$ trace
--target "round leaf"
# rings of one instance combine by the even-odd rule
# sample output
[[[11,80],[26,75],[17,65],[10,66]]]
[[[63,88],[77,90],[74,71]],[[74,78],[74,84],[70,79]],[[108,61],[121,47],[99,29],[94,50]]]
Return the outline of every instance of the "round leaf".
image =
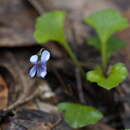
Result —
[[[109,73],[107,78],[105,77],[104,76],[102,71],[100,67],[98,66],[95,70],[91,71],[88,72],[86,76],[87,78],[87,80],[91,81],[89,82],[94,82],[98,84],[100,86],[108,90],[109,90],[115,87],[124,80],[125,80],[128,74],[128,71],[124,64],[120,63],[113,65]]]
[[[95,28],[98,35],[102,43],[108,42],[106,41],[115,33],[128,27],[128,20],[122,17],[118,12],[111,9],[103,9],[105,10],[97,11],[97,12],[93,14],[89,17],[85,19],[85,22],[92,26],[94,28]]]
[[[62,103],[58,105],[59,110],[64,113],[64,117],[67,123],[73,128],[78,128],[83,127],[88,125],[93,124],[102,119],[103,116],[101,112],[100,112],[94,108],[87,106],[79,104],[69,103]]]
[[[61,43],[65,41],[64,34],[64,27],[65,13],[62,11],[51,11],[53,12],[49,12],[44,14],[38,18],[36,22],[36,26],[34,34],[34,36],[38,43],[45,43],[49,41],[56,41]]]

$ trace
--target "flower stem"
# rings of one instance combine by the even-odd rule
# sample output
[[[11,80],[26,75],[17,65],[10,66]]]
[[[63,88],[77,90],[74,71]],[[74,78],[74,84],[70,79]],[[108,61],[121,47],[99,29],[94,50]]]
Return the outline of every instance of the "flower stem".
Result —
[[[61,43],[64,43],[62,44],[66,51],[67,51],[73,62],[80,70],[84,77],[85,74],[77,58],[72,51],[72,50],[69,45],[68,42],[65,41]]]
[[[102,58],[102,62],[103,72],[106,73],[107,63],[108,62],[107,59],[107,46],[106,42],[104,43],[102,43],[102,48],[101,52]]]

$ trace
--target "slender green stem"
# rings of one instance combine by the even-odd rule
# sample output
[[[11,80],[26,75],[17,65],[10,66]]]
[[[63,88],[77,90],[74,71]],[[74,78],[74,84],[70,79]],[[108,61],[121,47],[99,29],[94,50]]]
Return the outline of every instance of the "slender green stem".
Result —
[[[77,67],[79,67],[80,70],[83,75],[85,75],[85,74],[77,58],[74,54],[68,43],[68,42],[65,41],[61,43],[64,43],[62,44],[64,47],[66,51],[67,51],[73,62]]]
[[[102,58],[102,65],[104,73],[105,73],[107,66],[107,61],[108,63],[107,58],[107,44],[106,43],[102,43],[102,48],[101,52]]]

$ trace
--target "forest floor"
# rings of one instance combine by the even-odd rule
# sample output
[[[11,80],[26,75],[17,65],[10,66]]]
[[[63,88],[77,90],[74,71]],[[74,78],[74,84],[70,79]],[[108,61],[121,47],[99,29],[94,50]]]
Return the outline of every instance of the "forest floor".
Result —
[[[49,10],[60,9],[67,11],[68,15],[66,27],[66,36],[70,43],[74,52],[82,64],[85,72],[95,67],[96,64],[100,63],[100,54],[93,48],[85,43],[85,39],[92,33],[91,29],[82,22],[81,20],[97,10],[105,8],[112,8],[118,10],[130,21],[130,1],[128,0],[89,0],[68,0],[55,0],[55,2],[50,0],[47,1],[43,0],[0,0],[0,110],[0,130],[49,130],[53,129],[56,130],[72,130],[59,115],[56,104],[66,101],[86,104],[95,107],[104,113],[104,118],[97,124],[82,128],[82,130],[122,130],[125,128],[130,128],[130,78],[130,74],[126,81],[113,90],[109,91],[100,88],[95,84],[87,83],[82,77],[78,68],[76,68],[68,56],[65,50],[58,44],[54,42],[50,42],[44,45],[39,45],[34,41],[33,35],[36,18],[43,13],[49,11]],[[31,65],[29,61],[30,56],[37,53],[42,48],[48,49],[51,53],[51,59],[48,65],[48,73],[45,79],[43,80],[36,78],[31,79],[28,74],[29,69]],[[128,46],[122,50],[114,54],[110,64],[120,61],[126,64],[130,73],[130,26],[129,28],[116,34],[128,42]],[[11,110],[8,113],[2,110]],[[82,85],[82,89],[78,88]]]

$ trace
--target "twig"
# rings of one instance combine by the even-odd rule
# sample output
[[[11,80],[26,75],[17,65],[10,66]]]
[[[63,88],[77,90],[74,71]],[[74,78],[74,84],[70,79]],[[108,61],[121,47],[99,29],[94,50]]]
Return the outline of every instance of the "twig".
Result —
[[[19,98],[21,99],[19,100],[18,100],[13,104],[4,110],[6,111],[10,111],[17,108],[19,106],[25,104],[35,98],[39,95],[40,91],[38,88],[35,92],[28,97],[24,99]]]
[[[15,64],[15,69],[18,74],[19,78],[21,82],[20,81],[21,85],[21,88],[23,88],[21,93],[22,93],[19,97],[19,98],[23,98],[22,99],[26,97],[28,94],[28,92],[31,86],[28,86],[28,83],[26,79],[23,75],[24,75],[23,70],[22,72],[19,64],[14,57],[15,56],[11,53],[9,51],[7,55],[9,56],[7,57],[10,57],[13,64],[14,66]],[[18,98],[18,100],[19,100],[19,99]]]
[[[45,1],[47,0],[28,0],[33,7],[37,10],[40,15],[42,15],[43,12],[46,11],[53,9],[53,5],[51,1],[49,0]]]
[[[72,89],[71,91],[70,87],[67,87],[64,82],[62,78],[61,77],[61,76],[57,70],[53,69],[54,72],[61,85],[61,87],[62,85],[64,89],[66,94],[70,95],[71,96],[72,96],[71,92],[72,94]],[[70,92],[70,93],[69,94],[69,92]]]
[[[63,119],[63,117],[59,116],[58,120],[50,125],[50,129],[52,130],[53,129],[59,124],[60,124]]]
[[[83,92],[81,79],[79,67],[78,69],[77,67],[75,71],[76,75],[76,79],[78,92],[79,99],[81,103],[85,104],[86,103],[84,99],[84,95]]]

